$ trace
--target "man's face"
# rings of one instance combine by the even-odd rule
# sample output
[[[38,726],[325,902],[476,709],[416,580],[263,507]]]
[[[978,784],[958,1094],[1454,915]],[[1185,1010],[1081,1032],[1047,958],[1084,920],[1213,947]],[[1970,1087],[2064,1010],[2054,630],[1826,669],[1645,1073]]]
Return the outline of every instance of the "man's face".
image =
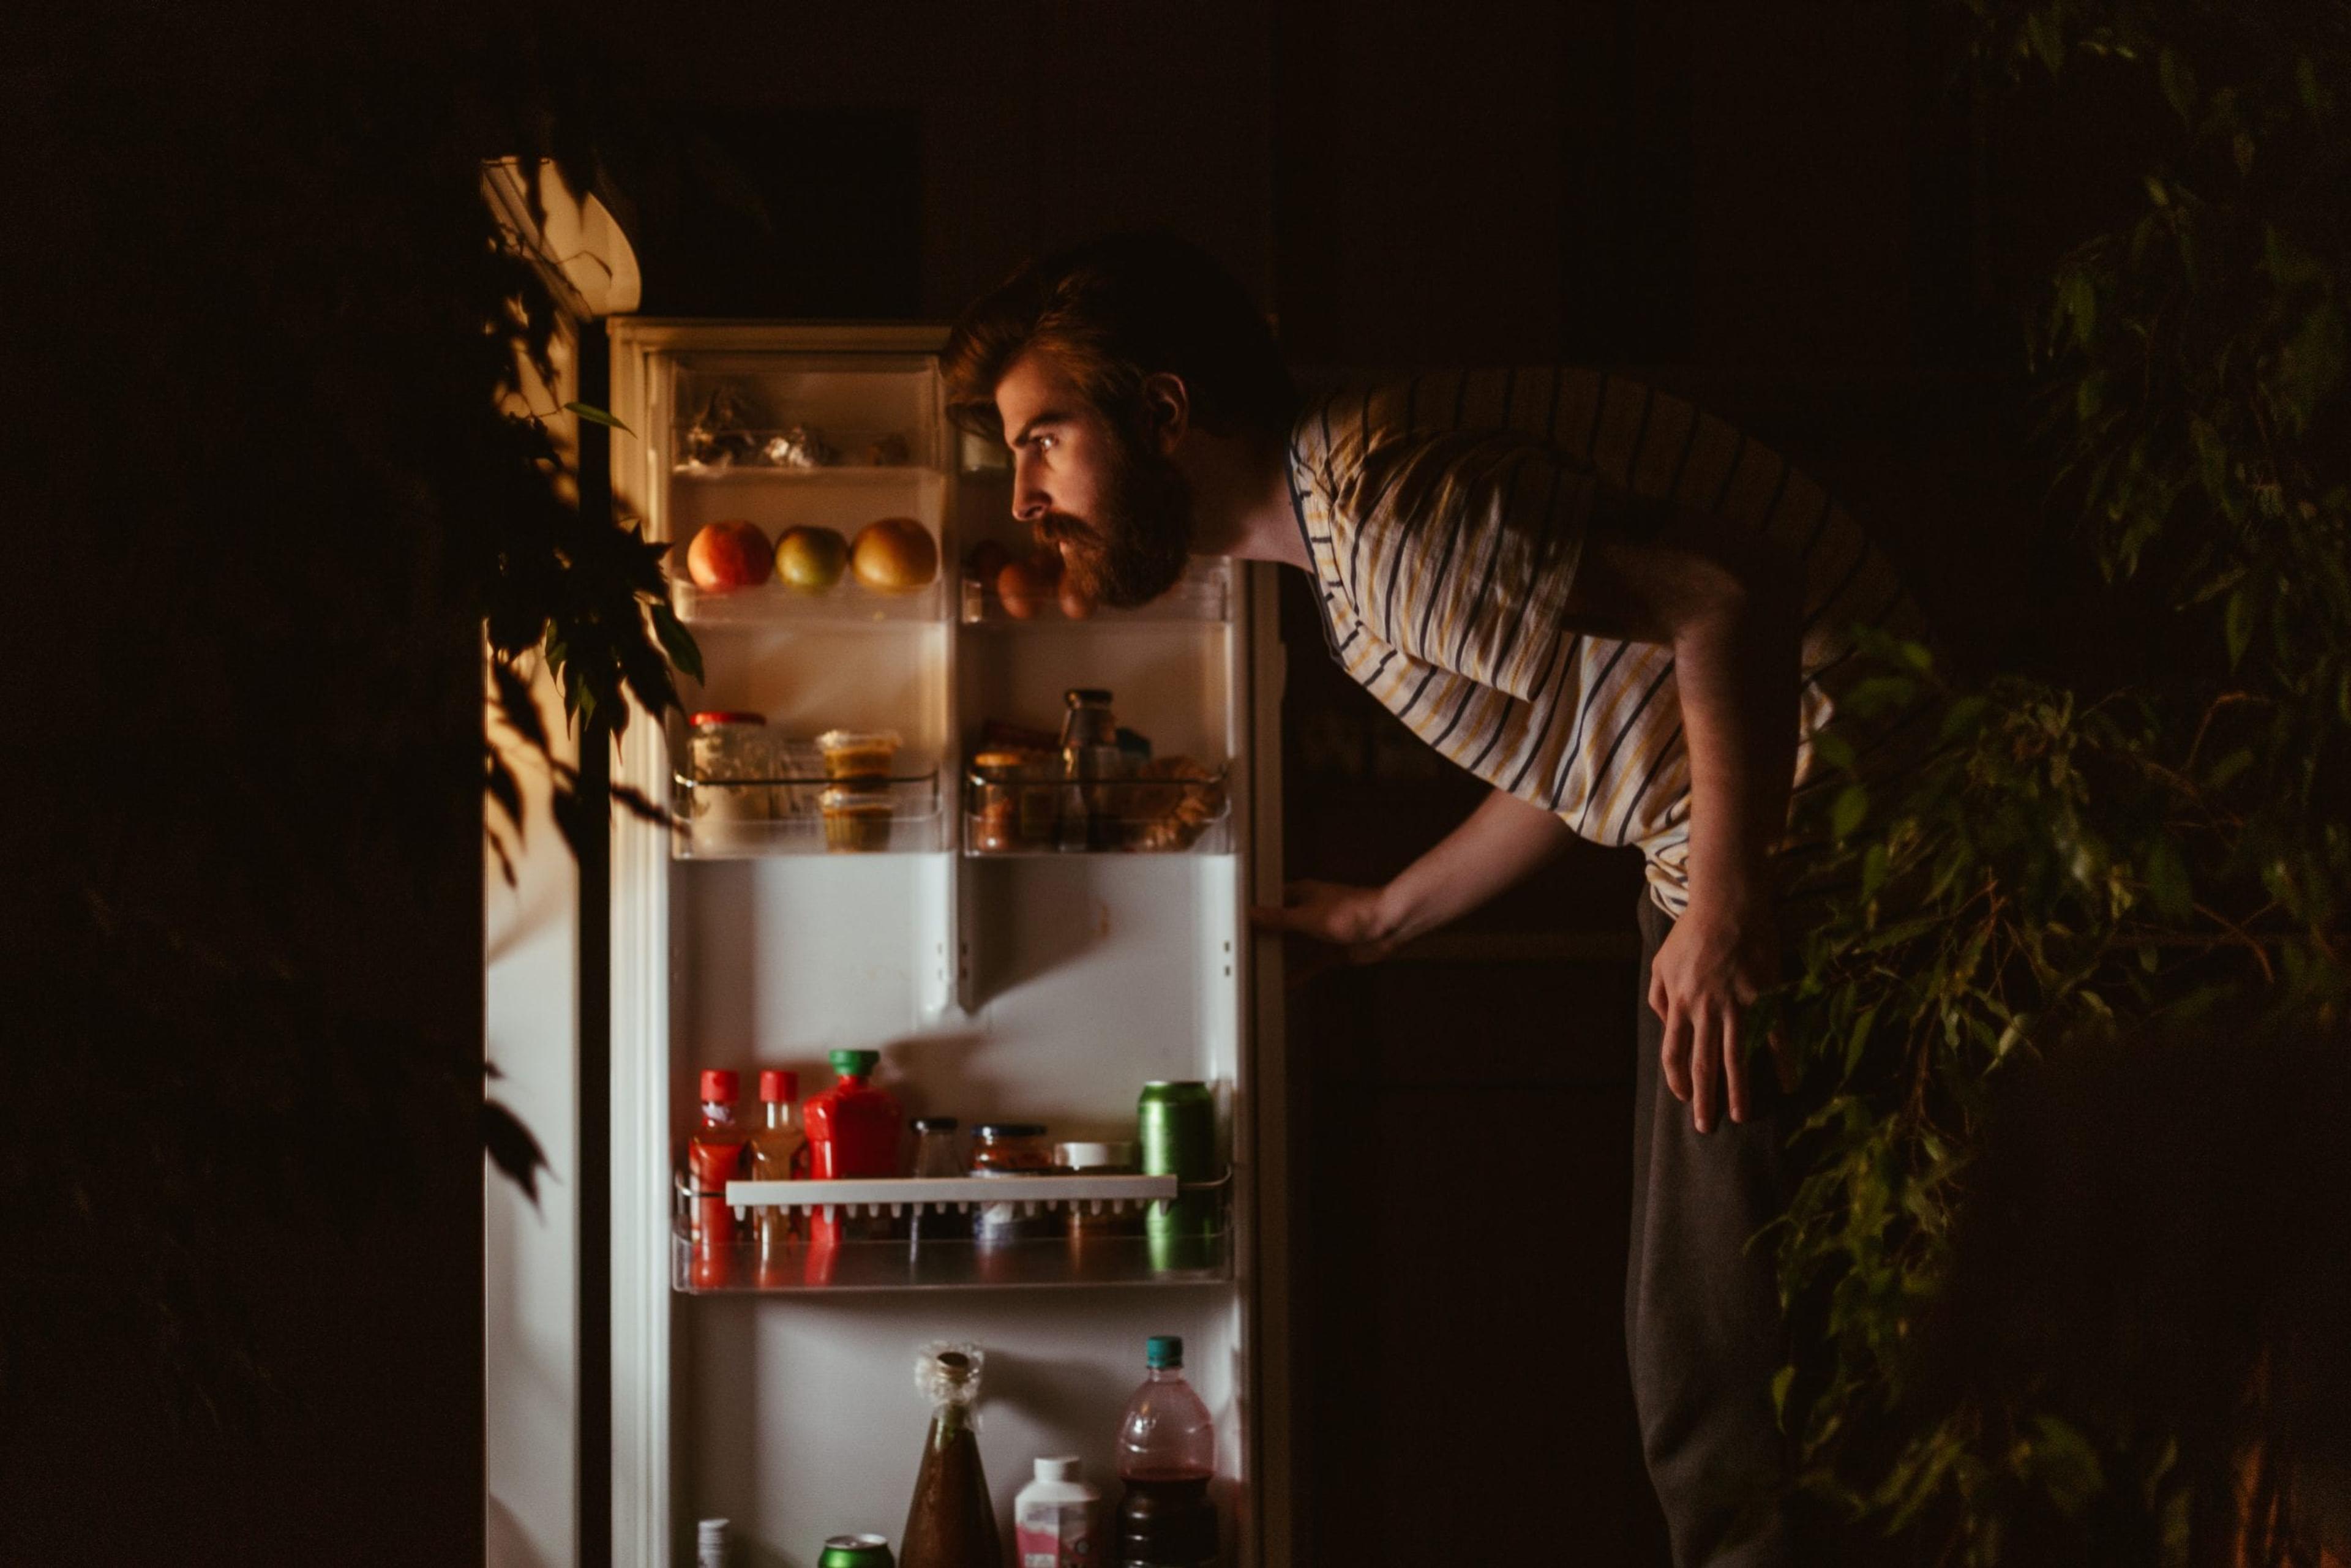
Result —
[[[1137,429],[1125,427],[1104,414],[1049,356],[1031,352],[1016,361],[997,386],[996,402],[1013,459],[1013,513],[1061,553],[1072,589],[1088,598],[1117,607],[1133,607],[1156,598],[1176,585],[1188,559],[1195,529],[1190,493],[1180,470]]]

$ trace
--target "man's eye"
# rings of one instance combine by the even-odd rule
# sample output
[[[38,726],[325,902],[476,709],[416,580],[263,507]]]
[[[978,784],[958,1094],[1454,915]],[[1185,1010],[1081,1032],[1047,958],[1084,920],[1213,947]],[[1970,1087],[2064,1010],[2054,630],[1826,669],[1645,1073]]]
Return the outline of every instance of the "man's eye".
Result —
[[[1048,433],[1040,433],[1032,436],[1032,443],[1039,451],[1050,451],[1058,445],[1058,436]]]

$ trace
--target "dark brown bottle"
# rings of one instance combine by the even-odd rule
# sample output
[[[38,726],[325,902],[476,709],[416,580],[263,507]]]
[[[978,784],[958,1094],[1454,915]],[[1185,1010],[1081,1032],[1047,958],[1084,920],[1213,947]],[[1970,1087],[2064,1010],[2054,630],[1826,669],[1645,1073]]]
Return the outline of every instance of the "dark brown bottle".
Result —
[[[926,1352],[917,1377],[935,1407],[902,1539],[898,1568],[1002,1568],[1002,1546],[977,1446],[973,1416],[979,1391],[978,1353],[965,1347],[937,1347]]]

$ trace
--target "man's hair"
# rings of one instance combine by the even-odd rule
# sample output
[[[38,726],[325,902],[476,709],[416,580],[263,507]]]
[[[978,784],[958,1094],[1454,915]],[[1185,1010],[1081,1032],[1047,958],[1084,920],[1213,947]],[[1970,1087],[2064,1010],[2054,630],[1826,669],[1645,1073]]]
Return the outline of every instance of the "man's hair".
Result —
[[[1188,392],[1191,422],[1216,434],[1286,436],[1299,397],[1267,323],[1237,281],[1200,249],[1169,234],[1137,233],[1110,235],[1030,262],[969,308],[954,327],[942,357],[949,416],[958,427],[1001,440],[1004,434],[995,400],[996,387],[1017,361],[1032,350],[1049,354],[1103,413],[1118,420],[1134,416],[1144,378],[1162,371],[1178,376]]]

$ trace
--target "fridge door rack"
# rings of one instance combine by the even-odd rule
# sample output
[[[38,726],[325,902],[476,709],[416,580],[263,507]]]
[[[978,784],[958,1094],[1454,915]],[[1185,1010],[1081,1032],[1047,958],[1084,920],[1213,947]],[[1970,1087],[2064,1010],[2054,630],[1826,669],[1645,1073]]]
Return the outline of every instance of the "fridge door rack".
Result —
[[[692,425],[679,427],[673,434],[674,475],[695,480],[868,478],[929,469],[934,465],[927,438],[919,431],[829,426],[812,422],[802,424],[699,432]]]
[[[963,623],[975,628],[1029,631],[1113,627],[1206,627],[1225,625],[1230,619],[1230,563],[1220,559],[1196,558],[1175,586],[1162,597],[1133,609],[1097,607],[1087,616],[1074,619],[1064,614],[1058,594],[1050,594],[1028,607],[1029,614],[1018,614],[1008,608],[996,584],[963,578],[958,581],[960,613]]]
[[[739,1218],[755,1207],[820,1210],[826,1214],[902,1216],[908,1208],[967,1212],[980,1205],[1018,1202],[1024,1216],[1077,1206],[1091,1213],[1125,1213],[1174,1201],[1184,1192],[1220,1190],[1230,1177],[1198,1183],[1183,1183],[1172,1176],[1077,1175],[767,1181],[736,1180],[727,1183],[725,1197]]]
[[[847,575],[827,590],[813,592],[794,589],[773,580],[762,585],[719,591],[702,590],[673,568],[672,601],[678,618],[691,627],[752,628],[821,624],[827,627],[868,627],[886,629],[935,625],[945,621],[944,590],[939,577],[917,589],[901,592],[878,592]]]
[[[935,853],[944,850],[938,768],[925,772],[876,779],[839,780],[806,776],[697,779],[682,770],[673,773],[674,818],[673,853],[676,859],[738,859],[778,855],[872,852]],[[822,803],[826,790],[853,791],[872,815],[856,823],[846,815],[829,817]],[[888,813],[875,810],[886,795]]]
[[[1079,853],[1144,854],[1228,852],[1230,804],[1227,768],[1219,766],[1204,777],[1152,777],[1074,781],[1056,775],[1052,762],[1038,763],[1035,776],[991,777],[968,768],[964,780],[964,843],[967,855],[987,859]],[[1082,803],[1082,824],[1071,826],[1071,808]]]

